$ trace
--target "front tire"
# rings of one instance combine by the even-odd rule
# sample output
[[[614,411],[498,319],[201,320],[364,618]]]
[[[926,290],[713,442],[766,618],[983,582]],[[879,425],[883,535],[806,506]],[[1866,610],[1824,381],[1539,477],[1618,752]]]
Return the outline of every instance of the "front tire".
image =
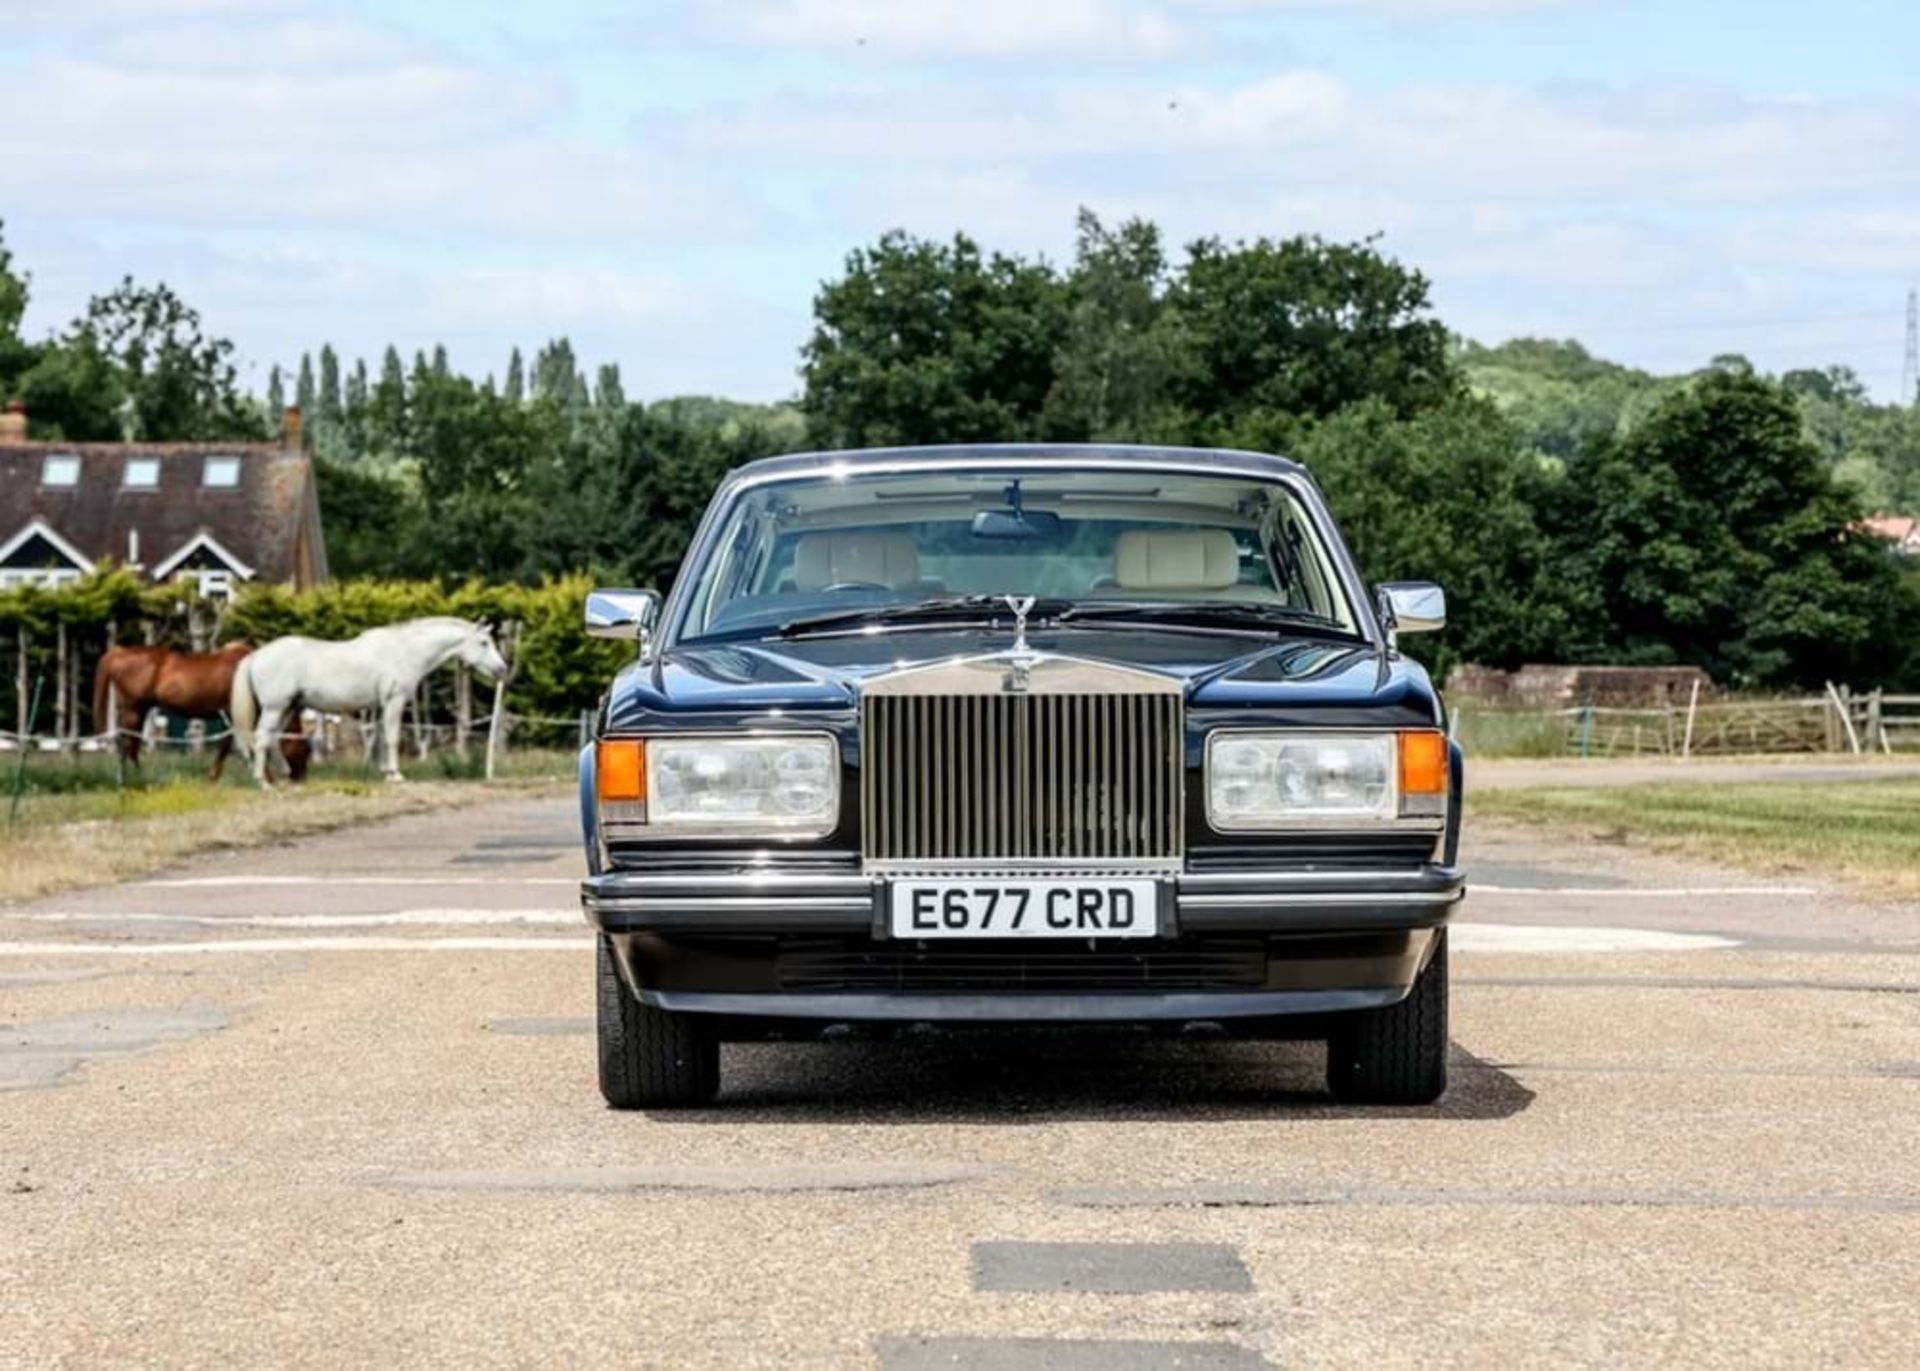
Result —
[[[599,1078],[602,1094],[611,1109],[696,1107],[713,1101],[719,1086],[719,1044],[716,1032],[701,1016],[669,1012],[641,1003],[621,976],[609,937],[597,937],[596,981]]]
[[[1340,1102],[1362,1104],[1422,1105],[1436,1101],[1446,1089],[1448,1038],[1448,979],[1447,930],[1438,930],[1432,955],[1406,998],[1394,1005],[1354,1014],[1331,1035],[1328,1045],[1327,1076],[1332,1095]]]

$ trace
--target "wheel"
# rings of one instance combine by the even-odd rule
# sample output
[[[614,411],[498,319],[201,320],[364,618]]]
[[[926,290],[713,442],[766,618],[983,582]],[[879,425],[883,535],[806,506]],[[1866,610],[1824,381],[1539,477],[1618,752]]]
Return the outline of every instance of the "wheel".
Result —
[[[598,937],[596,974],[599,1081],[606,1104],[615,1109],[688,1107],[709,1103],[717,1094],[719,1083],[719,1044],[716,1032],[698,1016],[668,1012],[641,1003],[621,977],[609,937]]]
[[[1440,929],[1431,957],[1406,998],[1394,1005],[1353,1014],[1331,1035],[1328,1045],[1327,1077],[1332,1094],[1342,1102],[1380,1104],[1430,1104],[1446,1090],[1448,1037],[1448,982],[1447,931]]]

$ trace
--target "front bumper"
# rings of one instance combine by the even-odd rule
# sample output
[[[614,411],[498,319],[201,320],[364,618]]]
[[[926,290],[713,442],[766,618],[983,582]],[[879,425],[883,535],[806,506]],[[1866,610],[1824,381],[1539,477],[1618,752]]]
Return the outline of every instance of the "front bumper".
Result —
[[[643,1001],[661,1009],[763,1020],[875,1022],[1084,1023],[1290,1018],[1378,1007],[1404,999],[1465,888],[1459,869],[1430,865],[1402,870],[1188,873],[1170,877],[1160,938],[1122,944],[1048,939],[1039,946],[935,946],[890,938],[883,915],[884,882],[867,874],[758,870],[741,873],[604,873],[582,883],[588,921],[609,935],[627,982]]]
[[[616,871],[590,877],[581,884],[587,921],[610,934],[799,933],[865,933],[885,937],[881,907],[882,879],[867,874],[803,872],[768,869],[737,873],[663,873]],[[1455,866],[1428,865],[1398,870],[1294,871],[1180,873],[1165,879],[1173,893],[1162,935],[1170,937],[1203,932],[1343,933],[1434,928],[1445,923],[1465,892],[1463,874]]]

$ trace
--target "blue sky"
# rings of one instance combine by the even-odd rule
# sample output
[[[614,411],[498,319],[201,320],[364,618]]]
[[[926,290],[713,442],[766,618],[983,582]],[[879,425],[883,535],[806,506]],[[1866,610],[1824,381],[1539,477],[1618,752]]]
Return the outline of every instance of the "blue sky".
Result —
[[[459,367],[498,371],[510,347],[568,333],[588,361],[617,360],[634,395],[708,391],[766,400],[791,394],[812,293],[852,248],[895,226],[941,237],[962,228],[995,248],[1067,257],[1075,208],[1155,218],[1177,243],[1202,235],[1369,234],[1432,278],[1440,317],[1471,337],[1578,336],[1600,353],[1668,371],[1737,349],[1769,369],[1846,362],[1885,398],[1898,384],[1905,290],[1920,279],[1920,5],[1610,0],[691,0],[677,4],[275,0],[7,0],[9,42],[0,60],[0,218],[35,286],[29,330],[55,329],[122,274],[169,281],[240,347],[253,379],[329,339],[348,356],[447,343]]]

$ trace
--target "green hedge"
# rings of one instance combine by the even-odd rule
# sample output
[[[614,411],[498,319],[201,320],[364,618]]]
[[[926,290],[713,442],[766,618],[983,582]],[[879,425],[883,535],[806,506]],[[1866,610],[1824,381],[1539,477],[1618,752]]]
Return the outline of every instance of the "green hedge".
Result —
[[[373,627],[435,614],[518,623],[508,704],[515,713],[565,719],[594,704],[613,673],[632,656],[631,645],[588,638],[581,627],[583,602],[594,582],[583,573],[528,585],[492,585],[476,582],[450,587],[423,581],[347,581],[299,592],[279,586],[244,586],[218,616],[219,641],[247,640],[259,645],[288,634],[343,640]],[[62,588],[15,587],[0,592],[0,650],[9,652],[22,625],[32,638],[30,670],[50,673],[54,627],[62,623],[83,651],[83,668],[90,673],[111,624],[117,624],[121,642],[140,641],[142,624],[154,624],[158,641],[186,645],[191,592],[186,586],[148,586],[123,569],[109,569]]]

